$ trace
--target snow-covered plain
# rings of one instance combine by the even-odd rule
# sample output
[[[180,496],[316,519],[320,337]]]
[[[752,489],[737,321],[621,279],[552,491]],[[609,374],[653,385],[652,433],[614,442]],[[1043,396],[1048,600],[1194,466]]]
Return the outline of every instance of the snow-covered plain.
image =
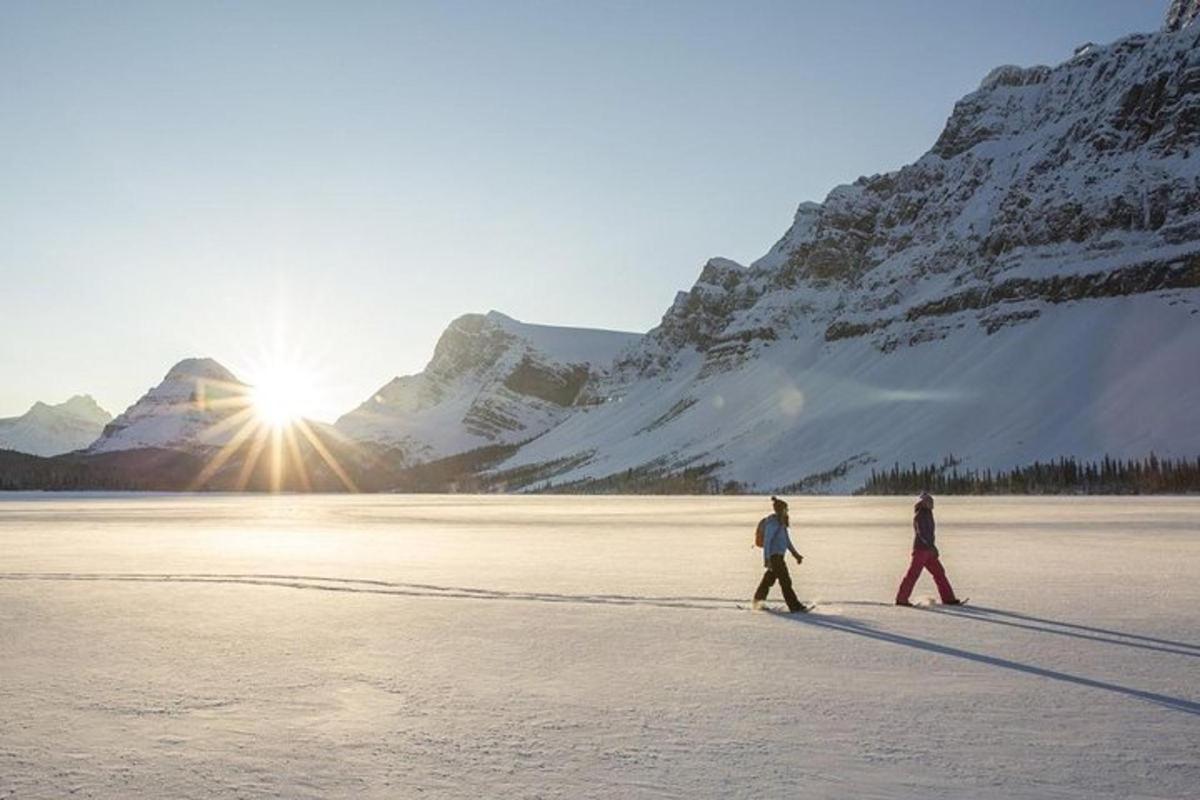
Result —
[[[0,503],[0,797],[761,798],[1196,798],[1200,792],[1200,499],[941,499],[938,540],[952,581],[973,603],[966,609],[897,609],[890,604],[911,540],[908,498],[796,499],[792,518],[805,565],[793,570],[801,597],[821,601],[817,613],[798,618],[739,610],[759,578],[759,555],[749,545],[762,498],[53,496],[11,494]],[[933,594],[926,576],[916,596]]]

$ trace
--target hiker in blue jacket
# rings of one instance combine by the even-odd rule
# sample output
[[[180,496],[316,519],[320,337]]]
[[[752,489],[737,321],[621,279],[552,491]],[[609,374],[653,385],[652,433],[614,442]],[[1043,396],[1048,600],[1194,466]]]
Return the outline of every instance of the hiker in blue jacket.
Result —
[[[774,513],[760,522],[763,533],[763,557],[766,570],[754,595],[754,608],[761,608],[772,585],[778,581],[786,603],[791,613],[808,611],[796,597],[785,560],[785,554],[790,551],[799,565],[804,559],[791,544],[788,528],[789,521],[787,503],[779,498],[771,497]]]

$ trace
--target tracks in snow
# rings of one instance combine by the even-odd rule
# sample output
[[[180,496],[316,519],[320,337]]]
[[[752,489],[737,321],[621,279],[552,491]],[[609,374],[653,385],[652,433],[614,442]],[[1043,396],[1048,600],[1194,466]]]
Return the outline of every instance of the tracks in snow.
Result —
[[[222,573],[46,573],[0,573],[0,581],[81,581],[149,583],[225,584],[275,587],[302,590],[413,597],[585,604],[679,608],[703,610],[735,610],[743,600],[700,596],[642,596],[607,594],[570,594],[506,591],[416,583],[301,575]]]

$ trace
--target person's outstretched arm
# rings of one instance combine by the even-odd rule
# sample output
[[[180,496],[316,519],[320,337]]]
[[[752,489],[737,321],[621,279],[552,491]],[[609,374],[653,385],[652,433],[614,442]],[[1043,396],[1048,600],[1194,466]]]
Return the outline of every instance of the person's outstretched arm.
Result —
[[[795,548],[790,537],[790,530],[784,535],[786,536],[787,548],[796,560],[797,564],[802,563],[803,557]],[[781,530],[783,527],[781,524]]]

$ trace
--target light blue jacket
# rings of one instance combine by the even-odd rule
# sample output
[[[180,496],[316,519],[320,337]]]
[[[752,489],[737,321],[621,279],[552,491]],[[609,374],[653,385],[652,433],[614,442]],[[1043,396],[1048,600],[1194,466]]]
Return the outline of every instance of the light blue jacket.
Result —
[[[785,555],[789,552],[791,545],[788,528],[781,524],[776,514],[767,516],[764,527],[763,545],[764,563],[769,565],[769,558],[773,555]]]

